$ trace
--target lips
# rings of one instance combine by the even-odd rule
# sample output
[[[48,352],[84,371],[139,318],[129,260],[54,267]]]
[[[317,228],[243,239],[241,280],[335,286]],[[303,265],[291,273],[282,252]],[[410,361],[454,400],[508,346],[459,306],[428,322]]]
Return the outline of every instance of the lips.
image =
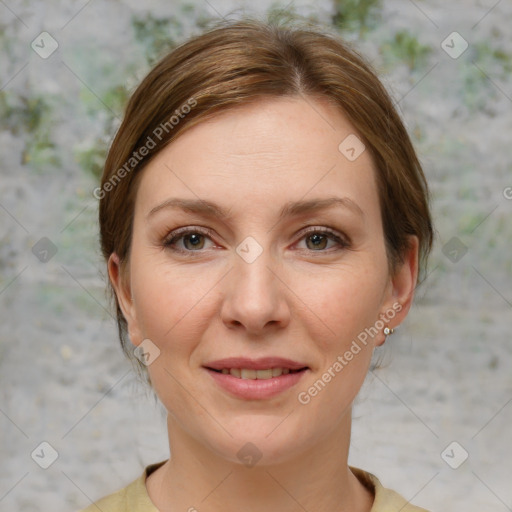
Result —
[[[277,357],[265,357],[257,359],[251,359],[244,357],[232,357],[209,362],[203,366],[216,384],[227,393],[239,399],[248,400],[262,400],[269,399],[294,387],[308,373],[309,367],[303,363],[285,358]]]
[[[308,368],[308,366],[300,362],[284,358],[271,356],[255,359],[251,359],[244,357],[232,357],[209,362],[204,365],[205,368],[217,371],[236,369],[263,370],[278,368],[287,369],[291,371],[294,371]]]

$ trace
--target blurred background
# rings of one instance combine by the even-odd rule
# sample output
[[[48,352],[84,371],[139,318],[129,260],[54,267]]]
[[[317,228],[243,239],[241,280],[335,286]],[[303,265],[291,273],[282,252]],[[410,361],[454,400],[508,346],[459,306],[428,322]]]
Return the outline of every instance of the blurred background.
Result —
[[[376,356],[384,362],[370,372],[355,405],[350,464],[375,473],[383,482],[417,504],[433,511],[512,511],[512,222],[512,3],[506,0],[462,0],[448,3],[441,0],[330,0],[251,3],[213,0],[138,2],[134,0],[28,1],[0,0],[0,461],[0,510],[28,512],[43,510],[76,511],[137,478],[145,465],[169,458],[164,412],[140,382],[119,346],[115,324],[105,291],[105,270],[98,251],[97,201],[93,195],[110,141],[119,125],[127,97],[160,56],[221,17],[236,18],[246,15],[284,19],[301,16],[337,31],[370,60],[396,102],[416,146],[431,188],[437,239],[426,276],[409,317]]]

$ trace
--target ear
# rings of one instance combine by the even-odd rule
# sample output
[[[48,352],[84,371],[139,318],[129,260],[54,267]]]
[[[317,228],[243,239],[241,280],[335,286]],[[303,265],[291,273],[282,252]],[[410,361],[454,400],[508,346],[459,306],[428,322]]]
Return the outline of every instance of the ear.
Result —
[[[129,278],[126,272],[123,272],[118,255],[116,253],[112,253],[109,258],[108,263],[108,268],[109,278],[116,294],[117,299],[122,312],[127,322],[130,340],[135,346],[139,346],[143,339],[136,315],[135,303],[133,303]]]
[[[407,252],[403,255],[403,260],[396,269],[394,273],[390,278],[386,293],[386,297],[383,303],[383,311],[381,311],[381,318],[385,321],[386,327],[395,328],[403,322],[407,315],[413,302],[415,289],[417,282],[418,272],[419,242],[417,236],[411,235],[409,238],[409,244]],[[377,345],[382,345],[385,341],[386,337],[382,334],[382,339],[377,340]]]

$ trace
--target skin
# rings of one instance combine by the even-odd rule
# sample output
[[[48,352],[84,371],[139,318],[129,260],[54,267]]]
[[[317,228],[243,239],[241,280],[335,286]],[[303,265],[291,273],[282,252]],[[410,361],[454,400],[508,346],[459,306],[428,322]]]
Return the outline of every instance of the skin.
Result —
[[[386,341],[382,330],[307,404],[298,403],[297,394],[308,389],[351,346],[353,340],[399,302],[402,310],[385,324],[393,328],[401,323],[409,311],[417,276],[418,246],[416,237],[411,237],[410,250],[393,276],[389,273],[373,163],[368,150],[351,163],[337,148],[341,141],[356,131],[341,113],[322,99],[291,97],[266,99],[223,113],[190,129],[159,153],[144,170],[137,193],[130,258],[124,272],[115,253],[109,258],[109,274],[128,324],[131,342],[137,346],[148,337],[161,352],[148,369],[155,390],[168,412],[168,429],[171,458],[146,480],[149,497],[161,511],[184,511],[194,507],[202,512],[235,511],[370,511],[374,496],[360,483],[347,466],[351,424],[351,407],[368,371],[373,349]],[[236,355],[254,358],[273,355],[294,359],[310,367],[298,385],[268,400],[244,400],[233,397],[218,387],[203,366],[208,361]],[[230,211],[230,221],[164,208],[148,217],[150,210],[172,197],[213,201]],[[286,202],[334,196],[350,198],[363,212],[341,207],[304,213],[280,220],[276,215]],[[193,254],[187,257],[164,246],[171,231],[184,226],[210,228],[214,236],[181,237],[174,246]],[[239,244],[251,235],[264,251],[250,264],[235,252]],[[262,456],[254,467],[244,466],[236,454],[247,442],[255,444]],[[305,228],[331,229],[350,240],[348,248],[329,238],[304,233]]]

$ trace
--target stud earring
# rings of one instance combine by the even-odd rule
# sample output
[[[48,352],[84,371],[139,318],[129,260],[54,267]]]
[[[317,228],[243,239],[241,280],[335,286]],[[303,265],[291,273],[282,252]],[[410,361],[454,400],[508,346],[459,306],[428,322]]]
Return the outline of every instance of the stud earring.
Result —
[[[388,336],[394,333],[394,329],[386,326],[383,331],[384,335],[387,336]]]

